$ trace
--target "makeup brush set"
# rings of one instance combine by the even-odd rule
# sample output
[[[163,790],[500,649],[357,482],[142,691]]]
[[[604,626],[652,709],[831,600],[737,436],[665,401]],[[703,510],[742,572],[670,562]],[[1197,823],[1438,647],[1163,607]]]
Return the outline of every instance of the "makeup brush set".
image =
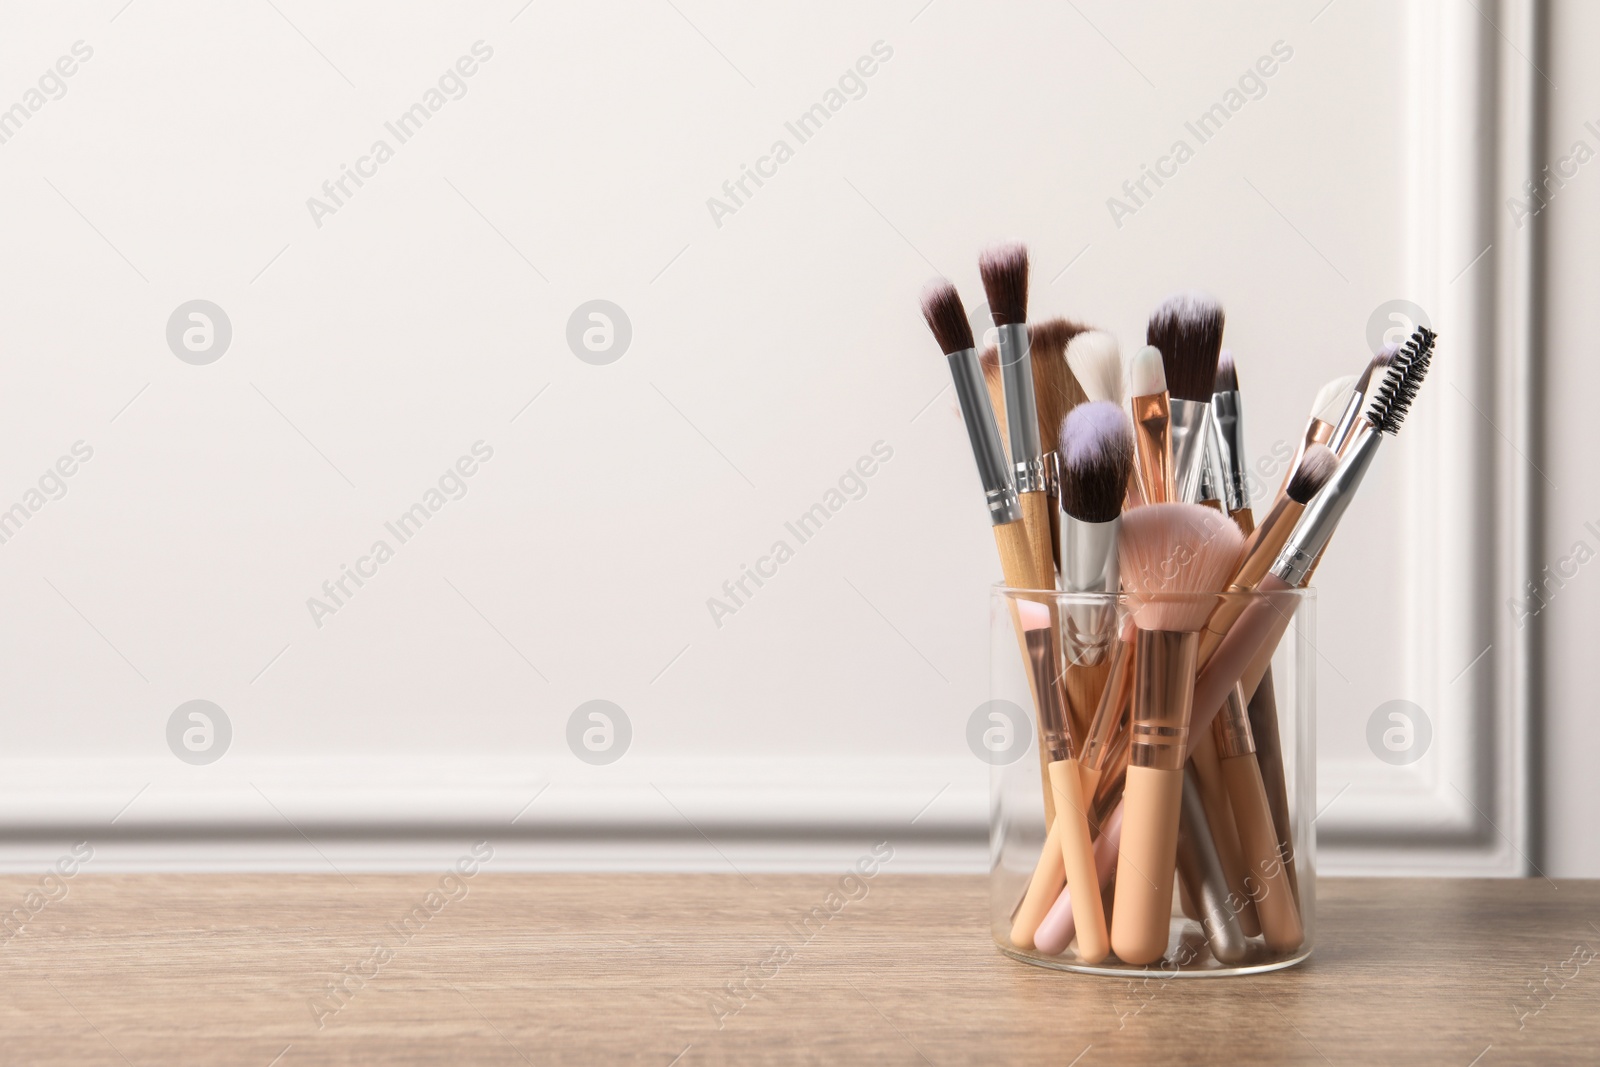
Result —
[[[1037,727],[1045,837],[1025,889],[1014,881],[997,940],[1022,958],[1100,967],[1152,965],[1201,940],[1215,969],[1273,966],[1303,958],[1310,945],[1271,663],[1329,541],[1386,436],[1396,434],[1429,368],[1436,335],[1425,327],[1373,356],[1359,376],[1331,382],[1320,391],[1271,504],[1259,517],[1253,507],[1236,362],[1222,347],[1225,315],[1217,301],[1192,293],[1169,298],[1149,317],[1145,344],[1125,366],[1115,337],[1067,319],[1028,322],[1029,254],[1019,243],[984,251],[978,263],[997,343],[981,352],[958,292],[942,278],[928,285],[922,312],[948,362],[999,552],[1007,628],[1015,635]]]

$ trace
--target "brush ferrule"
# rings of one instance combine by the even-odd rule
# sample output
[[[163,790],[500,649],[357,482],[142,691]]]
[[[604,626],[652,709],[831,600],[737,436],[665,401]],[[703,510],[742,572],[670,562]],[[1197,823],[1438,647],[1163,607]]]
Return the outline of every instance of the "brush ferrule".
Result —
[[[1299,587],[1322,553],[1371,464],[1383,437],[1382,433],[1369,433],[1360,437],[1340,463],[1327,483],[1308,505],[1273,566],[1271,573],[1292,587]]]
[[[1362,389],[1357,388],[1353,390],[1345,408],[1328,439],[1329,447],[1337,453],[1349,442],[1350,436],[1357,428],[1366,398]]]
[[[1254,753],[1256,749],[1241,685],[1236,683],[1213,723],[1213,732],[1219,756],[1226,758]]]
[[[1200,499],[1201,483],[1206,457],[1207,442],[1210,435],[1211,410],[1208,402],[1172,398],[1169,402],[1172,469],[1177,502],[1193,503]]]
[[[997,348],[1015,484],[1018,492],[1044,491],[1046,483],[1027,328],[1025,324],[1009,323],[997,327]]]
[[[997,525],[1021,520],[1021,510],[1017,493],[1013,485],[1004,449],[990,404],[976,349],[966,349],[947,354],[954,387],[985,496],[991,523]]]
[[[1063,513],[1059,523],[1059,538],[1062,590],[1067,593],[1115,593],[1119,586],[1117,540],[1121,524],[1120,517],[1103,523],[1085,522]],[[1093,604],[1067,601],[1064,611],[1064,641],[1067,658],[1073,664],[1098,665],[1117,636],[1115,603]]]
[[[1135,431],[1136,482],[1146,503],[1174,502],[1175,496],[1172,469],[1172,456],[1169,442],[1170,406],[1167,392],[1135,396],[1131,404]]]
[[[1052,761],[1067,759],[1073,755],[1064,702],[1060,687],[1060,679],[1063,672],[1058,668],[1051,628],[1043,627],[1025,632],[1024,638],[1027,649],[1034,690],[1038,699],[1041,740]]]
[[[1199,634],[1186,631],[1161,631],[1140,629],[1137,633],[1135,656],[1130,761],[1132,765],[1168,770],[1182,769],[1185,758],[1194,687]]]
[[[1216,392],[1211,399],[1212,419],[1223,503],[1230,513],[1238,511],[1250,505],[1249,482],[1245,459],[1241,396],[1237,390]]]

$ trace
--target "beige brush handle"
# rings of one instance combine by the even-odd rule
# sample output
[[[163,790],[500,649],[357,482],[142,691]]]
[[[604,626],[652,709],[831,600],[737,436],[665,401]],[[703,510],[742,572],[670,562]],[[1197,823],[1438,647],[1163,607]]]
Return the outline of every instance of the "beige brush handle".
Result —
[[[1237,913],[1240,927],[1245,937],[1258,936],[1261,932],[1254,906],[1247,888],[1245,876],[1247,868],[1237,826],[1213,737],[1209,734],[1196,745],[1190,765],[1194,770],[1198,789],[1230,895],[1241,903]]]
[[[1227,782],[1249,871],[1248,876],[1267,947],[1278,952],[1288,952],[1298,947],[1305,937],[1298,907],[1283,866],[1268,801],[1254,752],[1222,759],[1224,777]]]
[[[1123,817],[1110,940],[1117,956],[1125,962],[1136,965],[1154,963],[1165,953],[1168,943],[1183,772],[1132,765],[1127,769],[1123,800]]]
[[[1052,822],[1039,858],[1023,900],[1014,916],[1010,937],[1012,945],[1018,949],[1029,950],[1034,949],[1034,936],[1039,924],[1059,894],[1066,877],[1057,819]]]
[[[1076,759],[1052,762],[1049,772],[1054,791],[1061,850],[1076,932],[1079,956],[1085,963],[1094,964],[1104,960],[1110,949],[1092,843],[1082,798],[1083,786]]]

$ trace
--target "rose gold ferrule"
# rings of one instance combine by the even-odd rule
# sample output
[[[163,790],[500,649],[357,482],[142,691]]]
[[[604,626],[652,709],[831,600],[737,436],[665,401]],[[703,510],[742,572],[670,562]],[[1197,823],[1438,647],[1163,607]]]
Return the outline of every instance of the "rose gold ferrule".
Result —
[[[1133,678],[1132,665],[1134,657],[1133,639],[1117,639],[1113,645],[1106,683],[1082,750],[1080,762],[1089,771],[1102,772],[1107,768],[1121,740],[1126,738],[1125,722]]]
[[[1136,468],[1140,491],[1146,503],[1171,502],[1177,500],[1170,441],[1170,407],[1168,393],[1164,392],[1134,397],[1131,403],[1135,434]]]
[[[1136,638],[1132,708],[1130,765],[1163,770],[1180,770],[1185,762],[1198,652],[1197,632],[1141,630]]]
[[[1236,684],[1213,723],[1213,732],[1219,757],[1225,758],[1255,753],[1256,749],[1241,686]]]
[[[1266,574],[1287,540],[1304,509],[1303,505],[1285,496],[1278,499],[1257,528],[1248,536],[1241,562],[1231,585],[1232,592],[1253,589]]]

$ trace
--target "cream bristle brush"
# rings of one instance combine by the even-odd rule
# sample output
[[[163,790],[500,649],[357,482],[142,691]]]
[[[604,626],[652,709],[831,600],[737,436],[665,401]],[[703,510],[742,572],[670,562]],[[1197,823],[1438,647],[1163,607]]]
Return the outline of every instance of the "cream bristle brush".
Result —
[[[1164,503],[1176,501],[1170,433],[1171,409],[1162,354],[1156,347],[1147,344],[1135,354],[1130,369],[1131,414],[1135,430],[1136,476],[1134,483],[1140,503]]]
[[[1277,499],[1281,500],[1307,449],[1314,444],[1327,445],[1332,438],[1337,422],[1346,408],[1357,376],[1350,375],[1334,379],[1322,386],[1314,401],[1301,438],[1286,468],[1284,477],[1277,492]]]
[[[1082,332],[1071,338],[1065,349],[1065,361],[1089,402],[1105,401],[1121,406],[1124,401],[1124,371],[1119,344],[1113,335],[1105,331],[1091,329]]]
[[[1235,524],[1219,511],[1193,504],[1150,504],[1123,515],[1119,549],[1124,587],[1132,599],[1132,615],[1137,628],[1130,756],[1123,796],[1123,818],[1111,933],[1112,948],[1125,963],[1146,964],[1159,960],[1167,948],[1182,787],[1200,632],[1237,567],[1245,540]]]
[[[979,271],[997,333],[997,342],[1013,480],[1020,500],[1030,548],[1040,573],[1054,573],[1046,470],[1027,326],[1029,259],[1024,244],[1006,243],[990,247],[980,256]],[[1054,588],[1053,580],[1040,588]]]
[[[1198,293],[1184,293],[1168,298],[1151,314],[1147,327],[1146,342],[1161,351],[1171,414],[1169,434],[1176,494],[1171,499],[1182,502],[1197,501],[1211,434],[1212,400],[1225,320],[1222,307],[1213,297]]]

